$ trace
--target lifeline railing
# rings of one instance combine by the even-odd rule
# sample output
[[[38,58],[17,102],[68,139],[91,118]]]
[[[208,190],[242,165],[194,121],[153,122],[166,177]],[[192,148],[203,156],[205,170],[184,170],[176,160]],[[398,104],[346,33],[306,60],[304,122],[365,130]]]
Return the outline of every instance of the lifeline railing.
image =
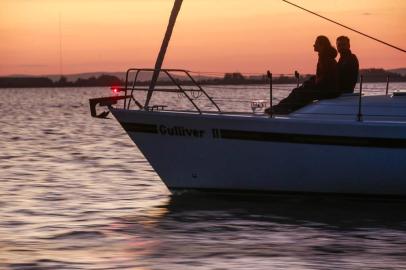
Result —
[[[210,96],[203,88],[198,81],[195,80],[190,73],[194,72],[181,69],[161,69],[159,73],[165,75],[167,80],[160,80],[153,90],[155,92],[169,92],[178,93],[180,97],[185,97],[193,106],[199,114],[205,113],[195,101],[204,95],[212,106],[220,113],[232,113],[222,111],[216,101],[223,101]],[[154,72],[156,69],[148,68],[132,68],[127,70],[124,87],[112,87],[113,91],[117,94],[124,91],[124,96],[118,95],[110,97],[90,99],[90,103],[91,115],[95,117],[104,118],[108,115],[108,111],[102,113],[98,115],[96,112],[96,105],[105,106],[110,106],[117,103],[119,100],[123,100],[123,108],[129,110],[132,102],[140,109],[148,111],[161,110],[165,110],[166,105],[160,105],[144,106],[135,98],[134,93],[137,91],[150,91],[149,86],[149,81],[140,79],[141,72]],[[280,89],[274,86],[272,73],[268,70],[265,83],[268,83],[269,99],[251,100],[251,108],[254,114],[257,109],[261,110],[269,104],[270,110],[270,117],[273,118],[272,109],[274,97],[274,91]],[[358,106],[356,117],[357,121],[362,121],[364,115],[362,102],[363,92],[363,76],[360,76]],[[296,78],[296,87],[299,83],[300,75],[296,70],[293,77]],[[387,76],[385,94],[389,95],[389,76]],[[404,95],[401,93],[394,93],[394,95]],[[210,88],[216,87],[208,85]],[[221,86],[224,88],[233,88]],[[177,75],[171,74],[176,72]],[[260,89],[265,90],[265,88]]]
[[[131,100],[141,109],[152,110],[166,107],[163,105],[143,106],[134,96],[135,91],[171,92],[179,93],[188,99],[188,100],[201,115],[202,111],[196,103],[195,100],[203,94],[220,113],[221,109],[213,99],[194,78],[190,75],[189,71],[181,69],[160,69],[159,72],[165,75],[170,81],[159,81],[153,90],[149,90],[149,83],[138,81],[141,72],[154,72],[156,69],[148,68],[131,68],[127,70],[124,89],[119,87],[115,88],[117,92],[124,92],[124,109],[130,109]],[[170,73],[180,73],[182,77],[182,81],[175,79],[177,78]],[[175,86],[175,88],[161,87],[162,85],[167,86]],[[131,81],[131,73],[134,73],[134,79]],[[195,87],[194,89],[185,87],[185,85]],[[189,79],[189,85],[184,80],[185,78]]]
[[[363,119],[362,105],[363,89],[363,80],[364,76],[360,74],[359,78],[360,82],[359,83],[359,92],[358,105],[357,121],[361,122]],[[272,73],[268,70],[267,72],[267,76],[269,80],[269,94],[270,99],[269,101],[270,115],[271,119],[274,115],[272,111],[273,103],[273,77]],[[389,89],[390,77],[388,74],[386,77],[386,82],[385,95],[388,96],[389,94]],[[296,78],[297,82],[297,87],[299,87],[299,81],[300,75],[298,71],[294,71],[294,77]],[[393,93],[394,96],[406,95],[402,92],[398,93]]]

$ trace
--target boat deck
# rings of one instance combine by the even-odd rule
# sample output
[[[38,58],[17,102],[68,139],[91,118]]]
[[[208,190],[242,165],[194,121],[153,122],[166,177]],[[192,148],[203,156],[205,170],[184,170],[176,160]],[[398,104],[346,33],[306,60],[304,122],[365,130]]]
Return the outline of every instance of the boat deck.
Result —
[[[406,123],[406,96],[387,95],[371,96],[366,96],[362,98],[363,104],[359,113],[359,94],[349,94],[333,99],[317,101],[290,114],[284,115],[273,115],[272,119],[312,120],[323,121],[347,121],[352,122],[356,121],[371,122],[395,122]],[[207,116],[249,117],[259,119],[267,119],[272,117],[263,112],[215,111],[205,111],[177,110],[161,109],[153,112],[165,112],[182,113],[196,115],[203,114]]]

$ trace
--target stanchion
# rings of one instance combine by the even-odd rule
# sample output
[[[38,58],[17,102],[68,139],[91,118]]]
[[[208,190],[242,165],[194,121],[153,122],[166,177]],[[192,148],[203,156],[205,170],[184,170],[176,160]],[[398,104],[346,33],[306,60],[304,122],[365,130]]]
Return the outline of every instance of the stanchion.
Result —
[[[270,91],[270,116],[272,119],[273,115],[272,101],[273,99],[273,91],[272,78],[272,74],[268,69],[267,73],[268,79],[269,77]]]
[[[386,95],[388,95],[389,87],[389,75],[387,75],[386,91]]]
[[[357,117],[358,121],[362,121],[362,93],[363,76],[362,74],[360,77],[360,91],[359,96],[358,109],[358,113]]]

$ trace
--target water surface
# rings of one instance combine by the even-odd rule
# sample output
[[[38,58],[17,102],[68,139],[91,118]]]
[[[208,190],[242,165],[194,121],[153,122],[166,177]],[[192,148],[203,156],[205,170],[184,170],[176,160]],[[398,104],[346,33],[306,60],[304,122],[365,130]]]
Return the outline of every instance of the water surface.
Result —
[[[192,194],[172,196],[137,148],[130,140],[115,120],[100,120],[89,117],[88,98],[110,94],[108,88],[63,88],[59,89],[0,89],[0,269],[173,269],[406,269],[406,215],[404,202],[370,201],[329,197],[309,198],[276,197],[208,196]],[[250,111],[249,99],[268,99],[267,86],[235,86],[225,91],[213,87],[209,92],[220,100],[231,95],[234,100],[226,105],[243,111]],[[291,86],[280,86],[275,98],[281,98]],[[404,84],[393,84],[393,88],[406,88]],[[177,95],[167,102],[174,105]],[[154,99],[162,103],[162,96],[158,95]]]

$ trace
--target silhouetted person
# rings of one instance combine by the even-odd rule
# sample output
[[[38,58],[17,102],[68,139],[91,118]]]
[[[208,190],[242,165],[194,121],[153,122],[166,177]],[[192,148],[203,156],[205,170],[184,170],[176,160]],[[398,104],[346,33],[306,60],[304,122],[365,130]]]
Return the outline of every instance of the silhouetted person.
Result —
[[[339,92],[337,86],[337,63],[335,59],[337,55],[337,51],[331,44],[329,40],[326,36],[318,36],[314,45],[314,51],[318,52],[318,61],[317,65],[316,76],[311,77],[311,78],[303,83],[300,87],[296,88],[290,93],[288,97],[280,101],[280,103],[272,107],[272,113],[277,114],[288,114],[316,100],[332,98],[339,96]],[[270,107],[264,111],[269,114],[271,113]]]
[[[337,37],[336,43],[337,49],[340,55],[338,63],[338,86],[341,93],[353,93],[356,84],[358,79],[359,69],[359,63],[357,57],[351,52],[350,47],[350,41],[348,37],[344,36]]]

